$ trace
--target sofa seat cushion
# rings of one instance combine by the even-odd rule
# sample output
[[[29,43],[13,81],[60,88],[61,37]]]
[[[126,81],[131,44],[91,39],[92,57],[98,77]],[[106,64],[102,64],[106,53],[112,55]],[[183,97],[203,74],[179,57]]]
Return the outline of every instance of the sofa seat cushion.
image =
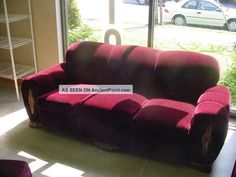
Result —
[[[41,109],[49,111],[62,113],[71,115],[75,115],[77,112],[77,108],[80,104],[91,96],[93,95],[91,94],[60,94],[58,90],[59,89],[57,89],[53,91],[48,93],[41,96],[37,99],[37,103],[40,110]]]
[[[133,121],[135,129],[144,129],[150,131],[154,130],[155,131],[157,130],[162,132],[166,132],[167,134],[174,131],[188,133],[191,127],[191,121],[194,114],[195,106],[191,105],[192,104],[182,102],[165,99],[152,99],[145,103],[142,108],[138,111],[134,117],[134,121]]]
[[[99,119],[112,123],[125,123],[126,125],[130,125],[130,123],[134,114],[139,110],[146,101],[148,101],[146,98],[141,95],[137,94],[98,94],[90,97],[84,101],[78,110],[81,114],[86,114],[95,119]]]

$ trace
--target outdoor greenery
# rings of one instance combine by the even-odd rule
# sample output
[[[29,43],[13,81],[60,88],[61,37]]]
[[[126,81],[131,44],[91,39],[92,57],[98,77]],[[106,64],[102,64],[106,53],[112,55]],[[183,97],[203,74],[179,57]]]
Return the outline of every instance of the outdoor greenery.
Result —
[[[68,0],[67,3],[67,7],[68,23],[68,28],[70,29],[74,29],[80,26],[81,24],[81,20],[80,11],[77,5],[76,0]]]
[[[224,72],[220,80],[220,84],[227,86],[230,90],[232,95],[232,104],[235,105],[236,105],[236,78],[235,80],[236,76],[236,47],[233,55],[232,53],[232,60],[233,60],[231,65],[230,66],[226,71],[227,72]]]
[[[203,52],[207,53],[205,52],[212,53],[223,53],[227,51],[227,48],[223,46],[219,45],[214,45],[210,44],[206,46],[202,46],[200,43],[196,43],[196,42],[191,44],[190,46],[188,43],[188,46],[186,46],[180,42],[179,41],[178,45],[181,49],[185,50],[189,50],[199,52]]]
[[[230,89],[232,96],[232,104],[235,105],[236,105],[236,63],[236,42],[233,47],[233,51],[229,52],[226,47],[213,45],[209,45],[204,47],[197,43],[192,43],[192,45],[188,45],[188,47],[184,46],[179,43],[180,44],[178,44],[180,48],[186,50],[190,50],[203,53],[209,54],[214,56],[218,56],[221,58],[226,54],[228,55],[231,60],[232,60],[231,65],[227,66],[227,69],[224,71],[223,72],[219,82],[219,84],[224,85]],[[226,60],[226,58],[223,58],[223,60]]]
[[[68,38],[68,43],[71,44],[77,41],[87,40],[92,41],[96,41],[95,37],[93,35],[93,31],[90,27],[85,24],[83,24],[78,27],[74,29],[69,30],[68,33],[69,37]]]
[[[68,43],[69,45],[74,42],[84,40],[91,40],[95,41],[95,37],[93,35],[93,31],[88,25],[84,24],[81,20],[80,11],[78,6],[76,2],[76,0],[68,0],[67,3],[67,7],[68,11],[67,16],[68,14]]]

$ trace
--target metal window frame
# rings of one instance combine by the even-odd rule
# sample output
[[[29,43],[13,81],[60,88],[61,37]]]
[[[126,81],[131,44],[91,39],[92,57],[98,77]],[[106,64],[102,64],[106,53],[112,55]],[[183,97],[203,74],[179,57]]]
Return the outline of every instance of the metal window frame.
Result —
[[[67,0],[61,0],[60,2],[61,18],[62,34],[63,38],[62,41],[63,45],[62,43],[63,49],[63,56],[65,56],[67,50],[68,44],[68,29],[67,25],[68,27],[67,12]]]

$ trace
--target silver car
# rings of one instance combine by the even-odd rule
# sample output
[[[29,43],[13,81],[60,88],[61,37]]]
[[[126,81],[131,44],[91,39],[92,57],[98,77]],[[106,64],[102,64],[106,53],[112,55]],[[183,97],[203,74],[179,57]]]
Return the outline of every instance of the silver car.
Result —
[[[199,25],[215,26],[220,27],[227,27],[228,30],[236,32],[236,9],[226,8],[224,6],[217,2],[213,0],[182,0],[178,2],[167,2],[165,3],[165,7],[163,10],[164,22],[172,22],[176,25],[194,24]]]

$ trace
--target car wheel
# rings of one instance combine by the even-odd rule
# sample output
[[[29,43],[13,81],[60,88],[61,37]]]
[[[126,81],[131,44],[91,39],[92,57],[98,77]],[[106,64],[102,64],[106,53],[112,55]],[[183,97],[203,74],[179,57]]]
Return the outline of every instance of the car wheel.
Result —
[[[147,0],[137,0],[137,2],[141,5],[146,5],[148,3]]]
[[[230,20],[228,23],[228,30],[234,32],[236,32],[236,20],[234,19],[235,20]]]
[[[181,15],[176,15],[178,16],[175,16],[173,20],[175,25],[182,26],[186,24],[186,22],[185,17]]]

